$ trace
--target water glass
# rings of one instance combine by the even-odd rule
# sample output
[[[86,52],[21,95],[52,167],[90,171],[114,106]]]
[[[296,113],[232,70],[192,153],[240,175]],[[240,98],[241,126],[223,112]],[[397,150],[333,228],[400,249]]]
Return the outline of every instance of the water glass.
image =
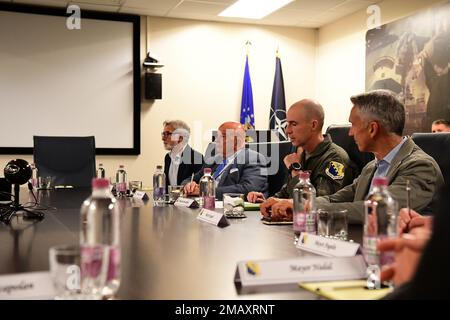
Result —
[[[136,191],[141,190],[142,190],[142,181],[130,181],[129,184],[129,189],[131,194],[134,194]]]
[[[224,193],[223,198],[223,202],[224,212],[227,216],[227,214],[232,215],[236,215],[243,214],[245,209],[244,208],[244,194],[236,193]]]
[[[38,189],[44,190],[48,190],[53,188],[53,185],[54,177],[50,176],[46,176],[44,177],[38,177]]]
[[[82,299],[81,290],[80,263],[80,250],[78,246],[74,245],[60,245],[51,247],[49,251],[49,258],[50,272],[56,294],[55,299],[60,300]]]
[[[182,195],[184,186],[180,185],[169,185],[168,188],[169,200],[170,202],[174,202]]]
[[[348,234],[347,210],[318,210],[317,215],[317,227],[318,235],[338,239],[343,240],[347,240]]]

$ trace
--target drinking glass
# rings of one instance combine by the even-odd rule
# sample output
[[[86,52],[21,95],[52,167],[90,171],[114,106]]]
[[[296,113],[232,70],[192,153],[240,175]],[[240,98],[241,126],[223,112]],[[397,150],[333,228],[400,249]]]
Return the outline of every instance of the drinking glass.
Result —
[[[317,227],[318,235],[342,240],[347,240],[348,234],[347,210],[324,210],[320,209],[317,213]]]
[[[182,195],[184,186],[180,185],[170,185],[168,186],[169,200],[170,202],[174,202]]]
[[[49,253],[49,260],[51,276],[56,295],[55,300],[63,300],[82,299],[81,290],[80,263],[80,250],[78,246],[74,245],[58,245],[50,248]]]
[[[223,198],[223,206],[225,215],[240,215],[244,214],[244,194],[236,193],[224,193]]]

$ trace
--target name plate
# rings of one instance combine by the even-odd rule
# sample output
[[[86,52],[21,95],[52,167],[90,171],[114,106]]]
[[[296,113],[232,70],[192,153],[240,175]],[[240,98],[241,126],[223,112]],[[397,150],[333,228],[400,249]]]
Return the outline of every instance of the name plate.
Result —
[[[359,248],[359,244],[336,239],[327,238],[320,236],[315,235],[302,232],[296,245],[299,249],[321,255],[329,257],[348,257],[355,256]]]
[[[51,279],[50,272],[31,272],[29,273],[23,273],[6,275],[0,276],[0,300],[11,299],[52,299],[55,297],[55,293]]]
[[[192,199],[181,197],[179,197],[174,203],[175,206],[182,207],[195,208],[199,208],[199,205],[197,201],[194,200],[196,199]]]
[[[229,223],[223,213],[220,213],[213,211],[205,209],[202,209],[197,217],[197,219],[220,227],[225,227],[229,225]]]
[[[133,193],[133,198],[143,200],[148,200],[149,198],[145,191],[135,191],[134,195]]]
[[[235,281],[240,283],[244,286],[271,285],[282,284],[296,284],[300,282],[328,281],[339,280],[345,280],[366,279],[366,264],[361,254],[353,257],[339,257],[335,258],[319,257],[309,257],[285,260],[264,260],[242,261],[238,263]]]

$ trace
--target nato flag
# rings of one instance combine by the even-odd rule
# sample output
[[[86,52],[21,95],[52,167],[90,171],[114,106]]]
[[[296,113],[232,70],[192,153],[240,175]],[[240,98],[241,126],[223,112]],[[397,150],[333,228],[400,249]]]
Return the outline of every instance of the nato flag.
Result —
[[[280,140],[287,140],[287,136],[285,132],[285,129],[287,125],[286,118],[286,110],[284,86],[281,63],[280,59],[277,55],[276,60],[276,65],[275,76],[273,86],[271,105],[270,116],[270,124],[269,128],[272,130],[276,130]]]

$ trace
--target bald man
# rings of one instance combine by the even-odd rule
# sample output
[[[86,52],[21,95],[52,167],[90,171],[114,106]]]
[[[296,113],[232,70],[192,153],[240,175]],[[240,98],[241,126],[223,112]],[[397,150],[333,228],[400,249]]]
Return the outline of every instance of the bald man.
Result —
[[[322,106],[316,101],[308,99],[304,99],[293,104],[289,109],[287,113],[287,121],[288,125],[286,131],[293,145],[302,151],[287,156],[285,160],[285,164],[290,166],[289,170],[290,174],[285,185],[274,196],[266,201],[260,206],[263,213],[281,198],[287,199],[293,197],[293,190],[298,181],[299,170],[310,171],[310,180],[316,189],[317,196],[329,195],[334,193],[352,182],[353,178],[349,156],[344,149],[333,143],[329,135],[322,135],[322,131],[324,120],[324,112]],[[249,200],[254,202],[261,201],[261,194],[250,193],[248,196]]]
[[[258,152],[245,148],[245,130],[242,124],[235,122],[224,122],[218,129],[218,135],[215,144],[216,156],[213,164],[207,164],[198,172],[193,176],[193,183],[188,178],[183,182],[185,194],[193,196],[199,195],[199,182],[203,174],[204,168],[211,168],[213,176],[216,182],[216,198],[222,200],[224,193],[241,193],[247,196],[248,192],[255,190],[267,196],[268,189],[267,174],[267,161],[265,157]]]

